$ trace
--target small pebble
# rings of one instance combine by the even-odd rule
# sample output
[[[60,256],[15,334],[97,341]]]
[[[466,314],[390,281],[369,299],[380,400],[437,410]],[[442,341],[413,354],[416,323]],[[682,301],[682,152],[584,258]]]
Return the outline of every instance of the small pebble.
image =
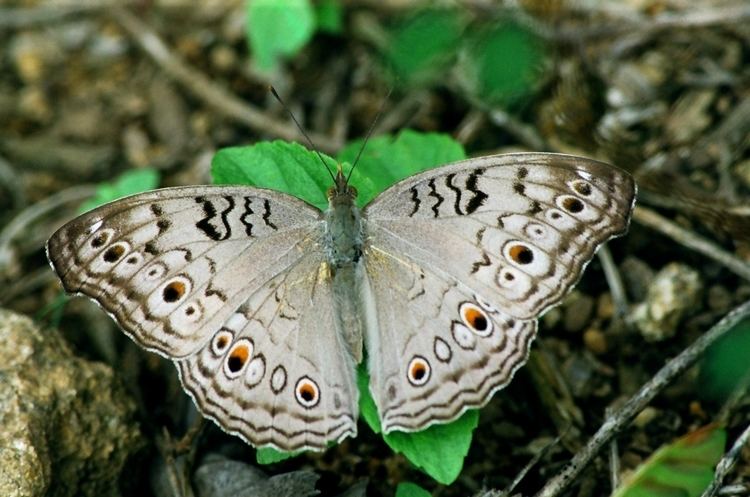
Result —
[[[594,306],[594,298],[579,292],[574,291],[565,299],[564,311],[563,326],[567,332],[578,332],[584,329],[584,328],[589,321],[593,312]]]
[[[221,72],[227,72],[236,66],[237,62],[237,55],[231,48],[225,45],[219,45],[211,50],[210,55],[212,66],[217,70]]]
[[[596,328],[589,328],[584,332],[583,337],[584,344],[589,351],[596,355],[600,355],[606,353],[608,349],[608,345],[605,334],[600,330]]]
[[[633,422],[634,425],[639,428],[643,428],[647,425],[651,423],[660,414],[659,410],[651,406],[647,406],[636,416]]]
[[[53,115],[49,102],[42,88],[38,86],[29,86],[19,89],[18,109],[21,114],[28,118],[38,122],[45,123],[49,122]]]
[[[614,304],[612,296],[609,292],[605,292],[600,295],[597,301],[597,305],[596,316],[601,319],[606,320],[611,319],[614,314]]]

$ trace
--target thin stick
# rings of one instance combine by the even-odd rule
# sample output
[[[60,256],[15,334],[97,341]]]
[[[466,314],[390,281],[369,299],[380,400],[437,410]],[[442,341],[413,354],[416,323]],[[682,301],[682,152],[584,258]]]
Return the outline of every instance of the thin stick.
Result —
[[[707,348],[721,338],[739,322],[750,317],[750,301],[747,301],[731,311],[715,325],[668,363],[632,397],[620,408],[607,418],[600,428],[560,472],[548,481],[546,485],[537,493],[535,497],[554,497],[561,494],[583,470],[593,458],[612,438],[622,431],[650,401],[681,374],[694,364]]]
[[[652,228],[669,237],[686,247],[696,251],[723,265],[728,269],[746,280],[750,280],[750,265],[708,240],[682,227],[647,208],[637,205],[633,214],[633,219],[643,225]]]
[[[218,112],[243,124],[259,133],[270,134],[288,140],[296,140],[301,138],[298,130],[253,106],[213,82],[204,74],[184,62],[177,54],[173,53],[154,31],[124,8],[113,8],[108,11],[111,15],[168,76],[183,86],[194,95]],[[325,135],[312,133],[310,135],[321,150],[328,152],[334,152],[341,148],[341,142]]]
[[[609,249],[606,244],[601,246],[597,254],[602,265],[605,277],[611,292],[617,315],[621,318],[625,316],[628,312],[628,303],[626,293],[622,279]]]
[[[269,88],[272,94],[288,114],[296,125],[298,129],[307,141],[310,147],[316,154],[334,182],[336,181],[332,172],[324,160],[318,149],[314,144],[294,115],[280,96],[274,87],[270,86]]]
[[[747,445],[750,440],[750,425],[748,425],[742,433],[736,440],[731,448],[722,458],[719,462],[716,468],[713,480],[707,489],[703,493],[700,497],[714,497],[718,492],[724,479],[734,467],[741,454],[743,448]]]
[[[613,437],[609,446],[609,454],[610,484],[613,493],[619,486],[620,463],[617,439]],[[607,407],[604,414],[609,418],[612,414],[612,407]]]

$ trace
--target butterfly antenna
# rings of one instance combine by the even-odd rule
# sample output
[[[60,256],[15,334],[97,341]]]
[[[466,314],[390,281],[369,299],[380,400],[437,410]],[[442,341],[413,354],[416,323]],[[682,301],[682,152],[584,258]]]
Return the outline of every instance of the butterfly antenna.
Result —
[[[362,145],[359,150],[354,162],[346,178],[346,182],[348,183],[352,173],[358,162],[365,148],[368,141],[371,136],[378,121],[384,110],[386,104],[393,90],[393,87],[391,87],[381,103],[380,107],[374,119],[369,128]]]
[[[324,160],[318,149],[314,144],[289,108],[281,98],[273,86],[268,86],[272,94],[288,114],[296,125],[298,129],[307,141],[310,147],[316,154],[327,171],[335,183],[335,177],[327,164]]]

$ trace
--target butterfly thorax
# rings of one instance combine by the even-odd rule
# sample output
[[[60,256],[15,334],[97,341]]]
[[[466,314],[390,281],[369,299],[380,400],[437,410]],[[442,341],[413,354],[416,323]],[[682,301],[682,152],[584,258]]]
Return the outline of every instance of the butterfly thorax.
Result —
[[[348,185],[344,176],[339,169],[334,186],[329,189],[328,193],[329,207],[326,212],[325,248],[327,257],[333,269],[355,265],[361,257],[363,236],[360,212],[355,203],[357,192],[352,186]]]

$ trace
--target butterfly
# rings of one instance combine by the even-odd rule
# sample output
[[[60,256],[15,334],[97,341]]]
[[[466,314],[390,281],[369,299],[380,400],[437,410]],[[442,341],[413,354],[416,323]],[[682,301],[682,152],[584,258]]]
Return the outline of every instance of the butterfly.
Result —
[[[200,411],[227,431],[258,447],[269,446],[285,451],[320,450],[356,433],[358,413],[357,365],[366,359],[372,393],[384,431],[419,431],[437,423],[448,423],[469,409],[485,406],[494,393],[508,384],[527,358],[539,315],[562,299],[577,281],[600,244],[627,231],[637,187],[628,173],[589,158],[547,153],[515,153],[464,160],[413,175],[393,185],[360,210],[355,203],[357,192],[339,167],[329,191],[326,212],[287,194],[248,186],[192,186],[160,189],[123,198],[85,213],[59,229],[47,242],[48,258],[67,292],[91,297],[110,313],[127,335],[143,347],[174,361],[183,385]]]

